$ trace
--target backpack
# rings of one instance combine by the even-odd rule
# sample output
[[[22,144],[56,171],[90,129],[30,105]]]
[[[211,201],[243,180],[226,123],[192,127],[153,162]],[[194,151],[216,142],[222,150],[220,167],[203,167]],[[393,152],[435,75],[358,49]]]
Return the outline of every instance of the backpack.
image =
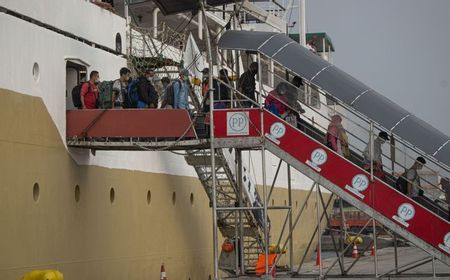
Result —
[[[397,190],[406,195],[407,195],[407,187],[408,181],[405,179],[406,175],[407,172],[405,172],[400,175],[396,181],[395,186]]]
[[[167,86],[166,91],[165,98],[167,106],[168,105],[174,106],[175,101],[174,84],[177,83],[178,83],[181,88],[181,82],[177,79],[178,80],[173,81]]]
[[[131,82],[128,86],[127,92],[124,96],[124,108],[137,108],[137,106],[139,99],[139,91],[138,89],[139,79],[135,79],[131,81]]]
[[[73,104],[76,108],[81,109],[82,109],[81,94],[80,96],[82,84],[83,85],[86,82],[81,82],[83,83],[80,83],[73,88],[71,93],[72,97]],[[88,91],[90,90],[89,88]]]
[[[99,95],[97,103],[97,107],[103,109],[108,109],[112,108],[113,90],[113,85],[114,81],[103,81],[98,85]]]
[[[406,178],[408,171],[412,169],[408,169],[397,178],[395,185],[396,189],[406,195],[408,194],[408,190],[407,188],[408,184],[408,180]],[[419,189],[419,196],[423,196],[424,195],[424,191],[420,188]],[[415,181],[418,175],[417,171],[415,171],[415,178],[411,181]]]

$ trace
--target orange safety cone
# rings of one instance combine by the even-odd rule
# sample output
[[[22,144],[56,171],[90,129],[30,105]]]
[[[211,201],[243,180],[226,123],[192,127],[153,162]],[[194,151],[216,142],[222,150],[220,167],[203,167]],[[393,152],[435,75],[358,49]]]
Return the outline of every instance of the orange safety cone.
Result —
[[[353,247],[352,254],[352,258],[358,258],[359,256],[359,255],[356,243],[355,242]]]
[[[318,266],[322,265],[321,264],[321,254],[319,248],[319,246],[317,246],[316,253],[316,261],[315,265]]]
[[[374,242],[372,242],[371,252],[371,256],[375,256],[375,251]]]
[[[166,275],[165,267],[164,263],[162,263],[160,271],[160,280],[166,280],[168,279]]]

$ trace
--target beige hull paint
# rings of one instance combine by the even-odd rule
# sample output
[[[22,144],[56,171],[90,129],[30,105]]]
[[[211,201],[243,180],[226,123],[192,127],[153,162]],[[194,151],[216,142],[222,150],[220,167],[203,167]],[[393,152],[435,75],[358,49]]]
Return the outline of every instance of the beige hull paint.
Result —
[[[41,99],[0,89],[0,280],[18,279],[27,272],[36,269],[57,269],[63,272],[66,279],[158,279],[161,262],[165,264],[169,279],[207,279],[212,272],[212,234],[211,211],[207,197],[199,181],[195,178],[89,166],[78,166],[70,157]],[[315,207],[315,195],[310,200],[304,216],[295,232],[295,260],[299,260],[314,227]],[[284,221],[286,210],[275,210],[269,214],[273,223],[272,240],[276,242],[279,230]],[[287,189],[275,188],[273,196],[275,205],[283,205],[287,197]],[[298,211],[307,191],[293,191],[294,214]],[[33,196],[33,185],[39,184],[39,198]],[[80,201],[75,200],[75,185],[80,188]],[[114,188],[115,200],[111,203],[110,188]],[[149,191],[151,196],[148,204]]]

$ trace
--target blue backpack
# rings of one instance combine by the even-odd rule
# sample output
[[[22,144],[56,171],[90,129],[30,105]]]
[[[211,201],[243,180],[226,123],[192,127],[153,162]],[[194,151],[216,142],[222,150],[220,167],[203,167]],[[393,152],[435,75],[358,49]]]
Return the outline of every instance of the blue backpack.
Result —
[[[124,96],[124,102],[123,107],[126,108],[137,108],[137,106],[139,99],[139,94],[138,89],[139,79],[135,79],[131,81],[128,86],[127,92]]]

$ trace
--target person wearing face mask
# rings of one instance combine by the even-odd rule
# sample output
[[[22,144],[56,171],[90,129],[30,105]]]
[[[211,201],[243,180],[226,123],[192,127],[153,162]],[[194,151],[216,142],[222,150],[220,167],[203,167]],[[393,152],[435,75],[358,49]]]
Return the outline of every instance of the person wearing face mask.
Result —
[[[242,74],[238,81],[238,89],[244,96],[248,98],[248,99],[244,100],[243,101],[244,97],[239,97],[237,98],[243,100],[241,101],[242,107],[248,108],[256,106],[256,98],[255,94],[256,86],[256,82],[255,77],[258,72],[258,63],[256,62],[252,62],[249,66],[247,71]],[[252,100],[252,101],[247,100],[249,99]]]
[[[138,89],[139,99],[138,101],[137,108],[157,108],[158,102],[158,96],[156,92],[155,88],[152,83],[154,74],[154,70],[152,69],[146,69],[143,75],[138,78]]]
[[[131,72],[128,68],[124,67],[119,70],[120,78],[114,81],[112,90],[113,92],[113,108],[121,108],[124,106],[125,96],[127,95],[128,91],[128,85],[130,77]]]
[[[173,84],[174,97],[174,109],[183,109],[188,110],[189,108],[188,98],[190,90],[189,77],[189,71],[186,69],[182,69],[179,73],[179,77],[178,81],[180,81]]]
[[[380,131],[382,132],[379,132],[378,137],[374,140],[373,147],[373,157],[372,155],[373,163],[374,175],[380,178],[381,179],[385,179],[385,176],[383,171],[382,156],[382,145],[388,141],[389,139],[388,133],[384,131]],[[366,171],[370,172],[370,143],[368,143],[363,153],[364,159],[364,166],[363,166]]]
[[[97,102],[99,94],[98,87],[97,89],[97,85],[99,82],[99,72],[97,71],[91,71],[90,76],[90,80],[82,85],[80,92],[80,96],[82,107],[82,109],[96,109],[97,107]]]

